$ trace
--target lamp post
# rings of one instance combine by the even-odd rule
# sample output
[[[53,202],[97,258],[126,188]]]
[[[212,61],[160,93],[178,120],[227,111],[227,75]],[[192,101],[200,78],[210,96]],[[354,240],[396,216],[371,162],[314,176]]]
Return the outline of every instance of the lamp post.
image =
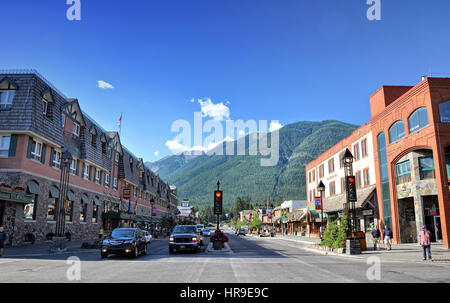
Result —
[[[317,189],[320,194],[321,202],[321,223],[320,238],[322,242],[323,236],[323,201],[323,194],[325,191],[325,186],[321,180],[318,185]]]
[[[65,250],[65,204],[67,200],[67,195],[70,173],[69,175],[69,170],[70,164],[73,160],[72,156],[70,152],[66,150],[63,153],[61,159],[61,165],[60,186],[59,197],[57,202],[55,206],[56,210],[55,215],[56,215],[55,236],[52,240],[53,240],[53,245],[52,250],[56,251],[60,251]]]

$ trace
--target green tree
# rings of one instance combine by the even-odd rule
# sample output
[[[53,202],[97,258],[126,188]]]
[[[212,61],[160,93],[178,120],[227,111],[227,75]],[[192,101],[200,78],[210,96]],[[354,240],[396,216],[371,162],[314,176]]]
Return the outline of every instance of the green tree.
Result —
[[[257,217],[255,217],[251,222],[249,227],[252,229],[258,229],[262,227],[262,221]]]
[[[333,243],[333,247],[336,248],[345,248],[346,246],[346,241],[348,233],[348,220],[347,215],[345,215],[341,218],[340,223],[338,230],[338,231],[335,242]]]

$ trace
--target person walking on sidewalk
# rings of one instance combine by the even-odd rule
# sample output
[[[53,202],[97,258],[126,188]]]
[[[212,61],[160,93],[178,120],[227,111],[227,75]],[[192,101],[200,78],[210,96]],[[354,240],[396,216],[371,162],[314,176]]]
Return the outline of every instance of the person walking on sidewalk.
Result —
[[[420,243],[423,248],[423,253],[424,257],[423,259],[424,261],[427,260],[427,251],[428,253],[428,257],[431,261],[432,260],[431,251],[431,232],[428,230],[427,229],[426,225],[422,226],[422,230],[420,233]]]
[[[372,234],[372,238],[374,247],[374,251],[376,251],[377,250],[377,246],[379,242],[380,238],[380,231],[377,225],[375,225],[371,232]]]
[[[2,226],[0,226],[0,257],[2,257],[3,253],[4,246],[4,242],[5,242],[7,238],[7,234],[4,230]]]
[[[388,250],[391,250],[392,242],[392,232],[386,224],[383,235],[384,241],[384,242],[386,245]]]

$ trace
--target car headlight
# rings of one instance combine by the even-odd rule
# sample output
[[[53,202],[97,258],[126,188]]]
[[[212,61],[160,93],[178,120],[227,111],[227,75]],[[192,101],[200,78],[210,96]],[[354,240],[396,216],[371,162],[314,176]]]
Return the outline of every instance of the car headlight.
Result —
[[[170,242],[174,242],[174,238],[170,238],[169,241]]]
[[[197,242],[197,238],[195,237],[193,237],[192,240],[192,242]]]

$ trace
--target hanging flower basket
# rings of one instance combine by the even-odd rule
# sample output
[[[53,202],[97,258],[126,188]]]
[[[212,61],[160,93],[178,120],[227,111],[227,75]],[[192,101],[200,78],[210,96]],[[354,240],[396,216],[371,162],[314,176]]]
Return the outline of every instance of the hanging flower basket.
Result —
[[[4,183],[0,183],[0,189],[2,190],[11,191],[11,185],[6,184]]]

